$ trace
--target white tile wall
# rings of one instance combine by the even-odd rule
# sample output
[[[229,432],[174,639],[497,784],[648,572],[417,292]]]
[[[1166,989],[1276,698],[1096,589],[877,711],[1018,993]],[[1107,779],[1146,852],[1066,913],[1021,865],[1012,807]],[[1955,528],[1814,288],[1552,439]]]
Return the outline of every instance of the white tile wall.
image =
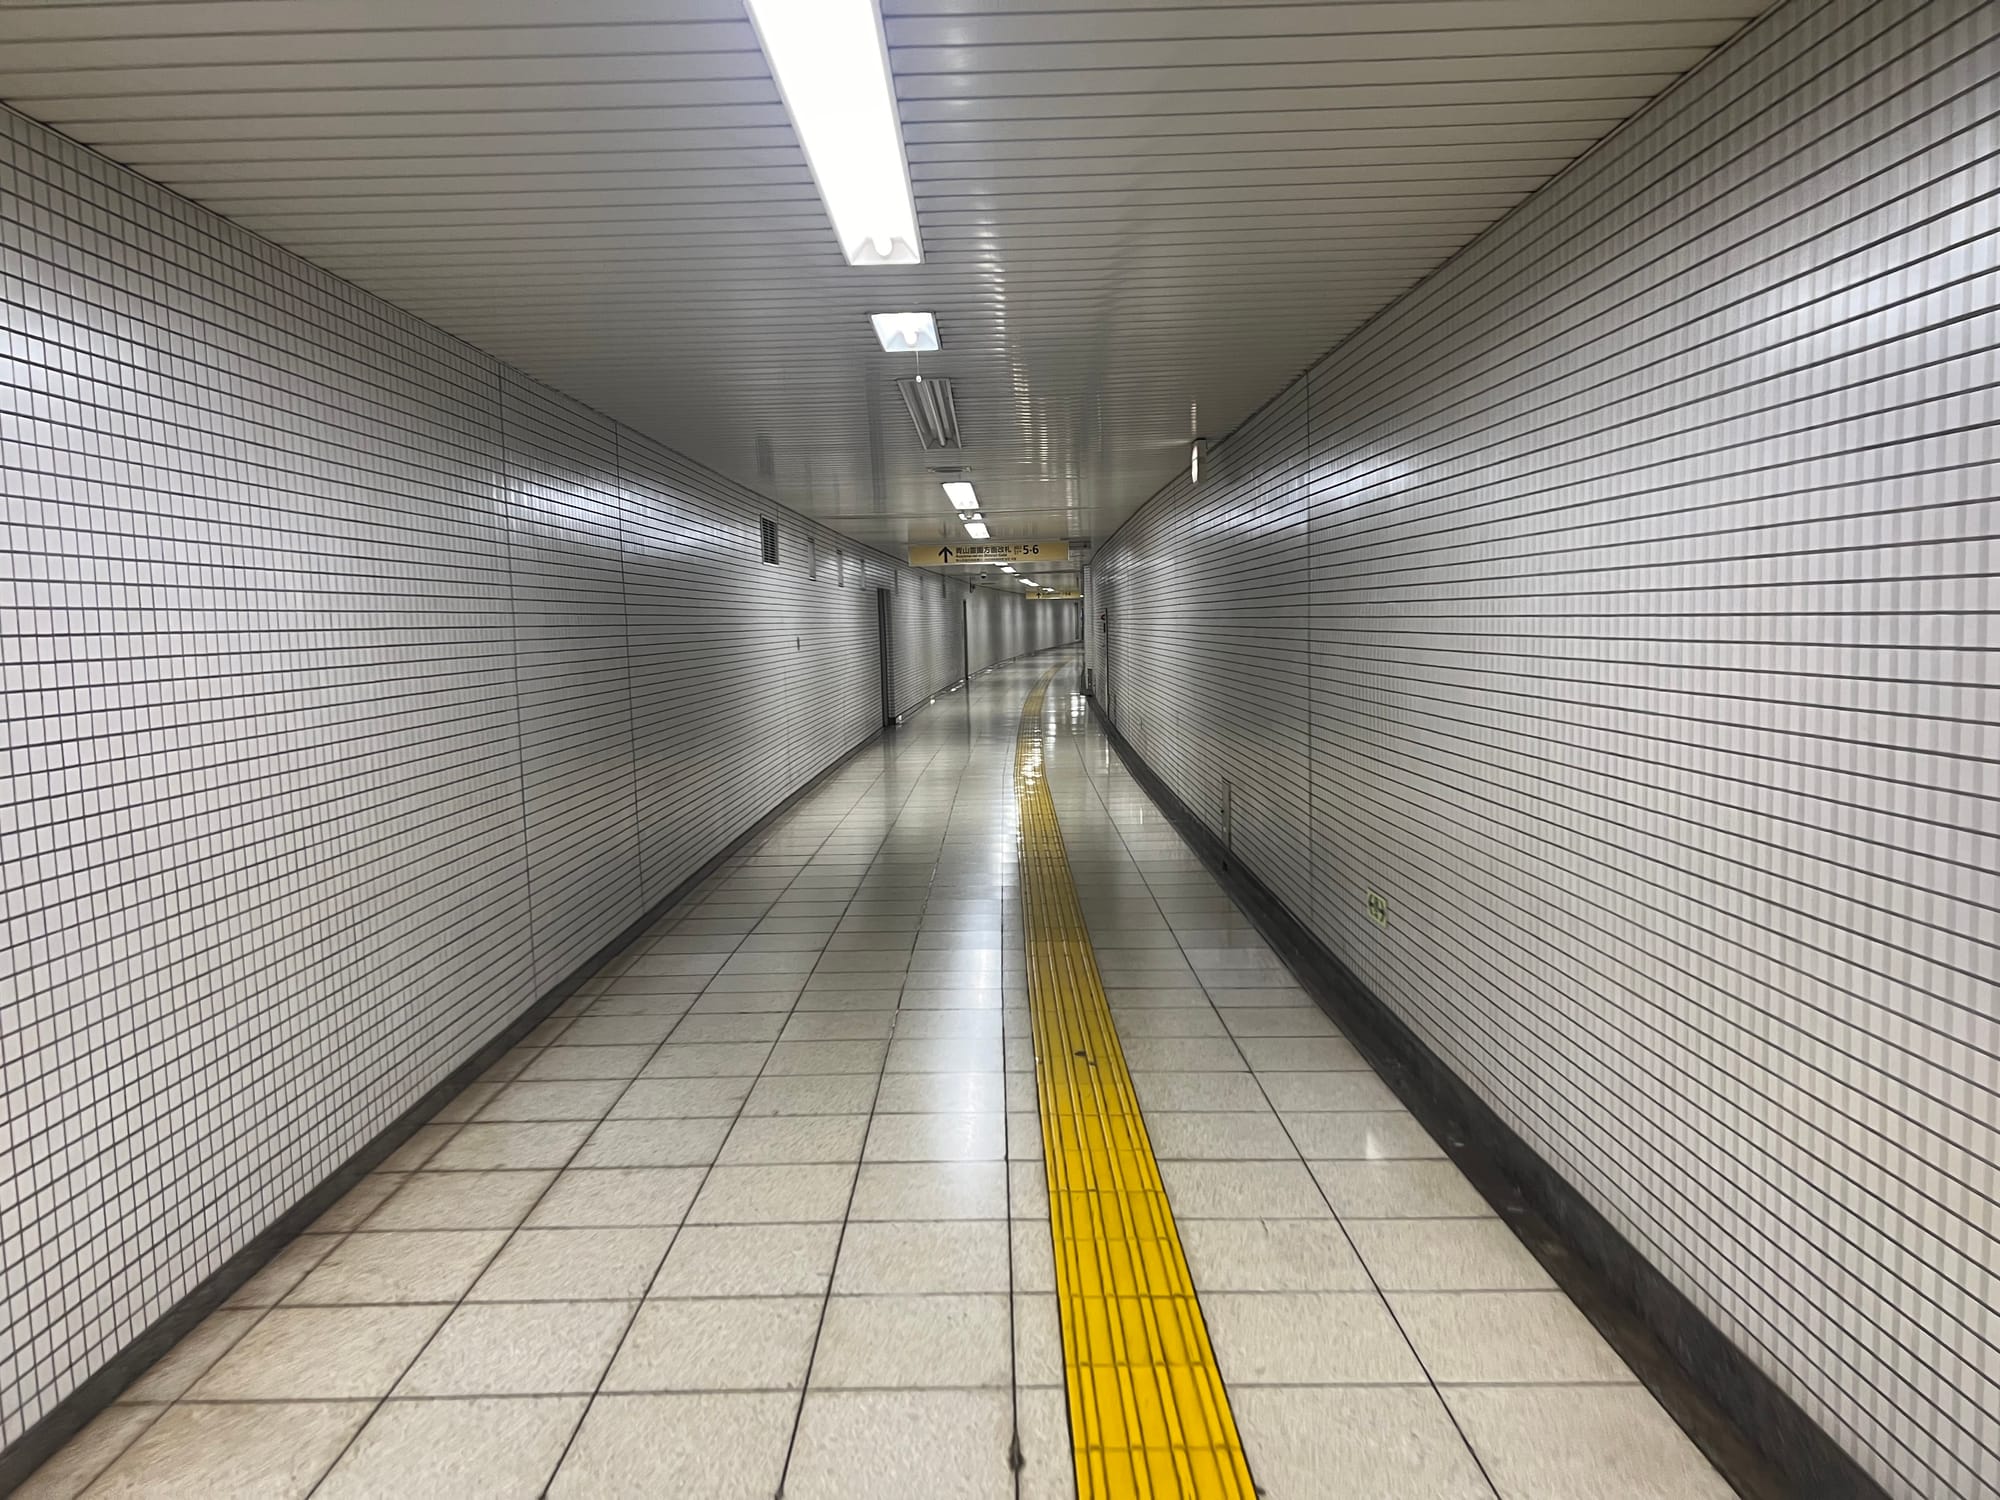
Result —
[[[2000,1496],[2000,543],[2000,6],[1968,0],[1790,0],[1322,363],[1213,453],[1199,490],[1173,486],[1098,553],[1088,611],[1096,687],[1139,752],[1430,1046],[1896,1496]],[[1388,897],[1387,927],[1369,921],[1368,891]]]
[[[41,128],[0,110],[0,481],[5,501],[0,636],[8,805],[0,836],[6,932],[0,1027],[0,1445],[25,1429],[531,1002],[742,830],[880,723],[875,589],[897,588],[897,679],[916,702],[962,675],[964,586],[857,549]],[[780,564],[758,561],[758,516],[780,521]]]

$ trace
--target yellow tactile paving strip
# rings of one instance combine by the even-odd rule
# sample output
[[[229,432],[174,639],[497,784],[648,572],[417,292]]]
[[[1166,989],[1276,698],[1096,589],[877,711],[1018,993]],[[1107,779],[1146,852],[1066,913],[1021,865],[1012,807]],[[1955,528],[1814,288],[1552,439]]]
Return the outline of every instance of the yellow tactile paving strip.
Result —
[[[1043,677],[1026,700],[1017,742],[1016,783],[1027,967],[1078,1500],[1144,1497],[1148,1500],[1251,1500],[1255,1490],[1099,975],[1044,771],[1043,709],[1051,673]]]

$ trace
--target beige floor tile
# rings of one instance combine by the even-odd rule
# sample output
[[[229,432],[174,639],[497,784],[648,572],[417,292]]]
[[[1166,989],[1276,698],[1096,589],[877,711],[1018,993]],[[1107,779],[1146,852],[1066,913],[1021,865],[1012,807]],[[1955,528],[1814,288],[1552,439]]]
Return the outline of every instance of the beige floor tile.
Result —
[[[1217,1012],[1232,1035],[1243,1038],[1338,1036],[1338,1032],[1332,1021],[1316,1006],[1308,1003],[1273,1006],[1240,1006]]]
[[[1004,1219],[1008,1213],[1006,1165],[998,1161],[951,1161],[947,1162],[865,1162],[861,1168],[848,1217],[854,1220],[911,1220]]]
[[[120,1403],[152,1405],[176,1400],[259,1320],[263,1309],[224,1309],[212,1313],[185,1335],[117,1398]]]
[[[654,1300],[643,1305],[603,1384],[606,1391],[702,1391],[795,1389],[804,1385],[823,1304],[818,1297],[762,1297]]]
[[[163,1413],[162,1405],[117,1404],[103,1411],[12,1492],[12,1500],[74,1500]]]
[[[369,1231],[510,1229],[519,1224],[556,1176],[553,1170],[446,1172],[425,1171],[413,1174],[401,1190],[368,1218],[365,1226]]]
[[[1309,1292],[1305,1293],[1211,1294],[1200,1300],[1224,1378],[1230,1386],[1268,1384],[1391,1384],[1423,1381],[1425,1374],[1380,1297],[1372,1292]]]
[[[823,1296],[828,1288],[842,1227],[838,1222],[808,1224],[688,1225],[680,1231],[651,1291],[654,1297]]]
[[[519,1303],[470,1303],[455,1309],[393,1391],[397,1397],[545,1395],[592,1392],[610,1362],[635,1308],[633,1302],[535,1302]]]
[[[1443,1158],[1444,1151],[1412,1115],[1399,1110],[1331,1113],[1288,1111],[1281,1116],[1301,1155],[1309,1160],[1328,1159],[1390,1160]],[[1335,1079],[1364,1076],[1343,1074],[1286,1075]]]
[[[1602,1387],[1453,1387],[1444,1392],[1445,1400],[1505,1500],[1731,1500],[1733,1493],[1647,1391],[1637,1385]]]
[[[734,1012],[685,1016],[672,1034],[669,1045],[704,1044],[757,1044],[775,1042],[784,1028],[784,1014],[773,1012]]]
[[[893,1034],[897,1040],[969,1040],[998,1039],[1003,1033],[1002,1013],[991,1009],[936,1008],[898,1011]]]
[[[187,1399],[198,1401],[334,1401],[385,1396],[450,1311],[445,1305],[414,1306],[282,1307],[271,1310],[191,1387]]]
[[[746,1100],[742,1113],[748,1117],[795,1115],[868,1114],[875,1100],[876,1078],[867,1074],[826,1074],[759,1078]]]
[[[865,1159],[872,1162],[998,1162],[1004,1159],[1007,1141],[1005,1120],[996,1113],[951,1112],[932,1114],[907,1113],[877,1114],[868,1126]]]
[[[531,1082],[518,1080],[505,1086],[475,1116],[474,1124],[494,1122],[534,1122],[600,1120],[624,1088],[623,1080],[577,1080]]]
[[[371,1401],[210,1404],[184,1403],[170,1408],[122,1453],[85,1492],[89,1500],[290,1500],[307,1495],[370,1414]]]
[[[624,1081],[636,1077],[654,1050],[650,1045],[623,1046],[554,1046],[546,1049],[522,1071],[517,1082],[588,1080],[609,1080]]]
[[[1254,1113],[1270,1107],[1258,1078],[1247,1072],[1161,1072],[1134,1073],[1134,1087],[1144,1112],[1216,1110]]]
[[[468,1301],[562,1301],[578,1299],[633,1299],[645,1294],[674,1238],[674,1229],[662,1227],[525,1230],[517,1231],[467,1294]]]
[[[1286,1388],[1247,1386],[1231,1391],[1231,1404],[1254,1477],[1268,1500],[1493,1500],[1494,1493],[1435,1392],[1423,1386]]]
[[[441,1106],[432,1117],[430,1123],[437,1124],[459,1123],[470,1120],[485,1103],[498,1092],[502,1084],[476,1082],[463,1088],[458,1095]]]
[[[1325,1198],[1305,1165],[1295,1160],[1234,1162],[1166,1161],[1159,1166],[1177,1220],[1267,1218],[1331,1218]]]
[[[553,1500],[729,1500],[771,1500],[783,1477],[787,1446],[792,1433],[797,1397],[788,1393],[606,1394],[594,1400],[548,1491]]]
[[[561,1168],[589,1135],[593,1123],[585,1120],[465,1124],[426,1165],[436,1172],[493,1169]]]
[[[719,1166],[711,1170],[687,1218],[690,1223],[755,1223],[837,1221],[845,1217],[856,1168],[845,1164],[798,1165]]]
[[[1489,1218],[1494,1211],[1450,1161],[1310,1161],[1313,1176],[1322,1184],[1337,1214],[1343,1218]]]
[[[1002,1049],[998,1037],[950,1038],[900,1038],[890,1043],[884,1067],[885,1073],[943,1073],[996,1072],[1002,1069]]]
[[[457,1131],[457,1123],[434,1123],[420,1126],[381,1163],[381,1171],[394,1173],[418,1170]]]
[[[1045,1213],[1041,1216],[1024,1218],[1017,1215],[1010,1225],[1012,1265],[1012,1284],[1015,1292],[1055,1292],[1054,1255],[1051,1224]]]
[[[359,1227],[405,1184],[408,1174],[391,1174],[377,1173],[363,1179],[345,1194],[310,1226],[308,1232],[314,1234],[337,1234]]]
[[[1003,1391],[867,1392],[809,1391],[800,1416],[798,1436],[785,1481],[786,1500],[1008,1500],[1015,1489],[1008,1462],[1012,1405],[1010,1394]]]
[[[772,1051],[770,1042],[682,1043],[676,1041],[662,1046],[642,1071],[641,1078],[650,1080],[683,1078],[741,1077],[754,1079],[763,1069]]]
[[[610,1119],[651,1118],[735,1117],[755,1080],[747,1076],[719,1078],[641,1079],[632,1082],[610,1112]]]
[[[340,1235],[301,1234],[282,1248],[223,1304],[231,1309],[268,1306],[279,1301],[339,1243]]]
[[[1347,1231],[1378,1285],[1386,1291],[1533,1291],[1554,1289],[1553,1280],[1507,1225],[1499,1219],[1356,1219],[1347,1224]]]
[[[1014,1382],[1021,1387],[1064,1386],[1065,1376],[1061,1321],[1058,1300],[1053,1294],[1018,1294],[1013,1300],[1015,1364]]]
[[[1396,1292],[1388,1300],[1432,1378],[1440,1384],[1568,1383],[1577,1382],[1616,1383],[1635,1379],[1627,1367],[1564,1293],[1552,1291]]]
[[[1018,1476],[1019,1500],[1076,1500],[1075,1463],[1071,1441],[1066,1393],[1059,1388],[1022,1389],[1015,1394],[1021,1466]]]
[[[1157,1159],[1232,1161],[1261,1160],[1298,1161],[1299,1153],[1277,1116],[1268,1110],[1253,1112],[1148,1112],[1144,1120]]]
[[[447,1231],[368,1231],[353,1233],[320,1262],[285,1299],[285,1305],[377,1303],[430,1303],[456,1300],[472,1285],[508,1236],[505,1230]]]
[[[559,1176],[525,1223],[529,1228],[565,1228],[669,1226],[679,1225],[703,1180],[704,1168],[598,1168],[568,1170]]]
[[[1009,1161],[1008,1166],[1009,1191],[1012,1213],[1016,1216],[1040,1221],[1046,1227],[1050,1210],[1045,1165],[1041,1162]]]
[[[435,1500],[535,1500],[542,1492],[588,1402],[582,1396],[532,1398],[437,1400],[389,1400],[375,1413],[314,1494],[314,1500],[381,1500],[401,1496]]]
[[[883,1388],[1007,1387],[1011,1378],[1009,1304],[1004,1294],[923,1296],[835,1296],[829,1300],[811,1375],[812,1386],[828,1388]]]
[[[1280,1114],[1346,1112],[1403,1113],[1403,1106],[1394,1094],[1372,1071],[1353,1070],[1347,1071],[1293,1072],[1264,1070],[1257,1076],[1263,1092]]]
[[[1133,1072],[1212,1073],[1241,1073],[1247,1071],[1247,1066],[1236,1042],[1227,1038],[1189,1037],[1133,1037],[1121,1043],[1129,1067]]]
[[[844,1041],[780,1042],[773,1047],[766,1071],[771,1077],[838,1074],[863,1074],[872,1076],[880,1073],[888,1044],[879,1040]]]
[[[718,1161],[732,1165],[823,1163],[847,1163],[859,1160],[869,1123],[866,1114],[790,1115],[739,1118],[724,1144]]]
[[[847,1226],[833,1280],[835,1294],[1008,1292],[1010,1283],[1007,1226],[995,1221],[952,1222],[853,1222]]]
[[[608,1119],[601,1122],[571,1163],[574,1168],[610,1168],[704,1166],[714,1162],[732,1122],[723,1116],[685,1119]]]
[[[1358,1291],[1370,1288],[1370,1279],[1338,1223],[1329,1217],[1322,1219],[1187,1220],[1177,1226],[1197,1292]]]

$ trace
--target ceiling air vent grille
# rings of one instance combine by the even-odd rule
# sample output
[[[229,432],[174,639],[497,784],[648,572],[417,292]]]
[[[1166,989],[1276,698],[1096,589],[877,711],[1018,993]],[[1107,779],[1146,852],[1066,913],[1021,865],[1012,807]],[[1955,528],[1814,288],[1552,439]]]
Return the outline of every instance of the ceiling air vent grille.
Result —
[[[941,377],[922,378],[913,376],[899,379],[897,385],[925,450],[954,449],[962,446],[951,381]]]

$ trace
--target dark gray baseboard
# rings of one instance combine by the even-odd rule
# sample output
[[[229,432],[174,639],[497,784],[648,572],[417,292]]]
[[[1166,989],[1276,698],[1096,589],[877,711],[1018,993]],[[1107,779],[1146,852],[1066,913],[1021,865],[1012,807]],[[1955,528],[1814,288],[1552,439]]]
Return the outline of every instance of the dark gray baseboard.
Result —
[[[1124,765],[1351,1041],[1715,1466],[1746,1500],[1888,1500],[1884,1491],[1846,1452],[1506,1124],[1251,873],[1233,860],[1219,839],[1129,745],[1093,698],[1091,712]]]

